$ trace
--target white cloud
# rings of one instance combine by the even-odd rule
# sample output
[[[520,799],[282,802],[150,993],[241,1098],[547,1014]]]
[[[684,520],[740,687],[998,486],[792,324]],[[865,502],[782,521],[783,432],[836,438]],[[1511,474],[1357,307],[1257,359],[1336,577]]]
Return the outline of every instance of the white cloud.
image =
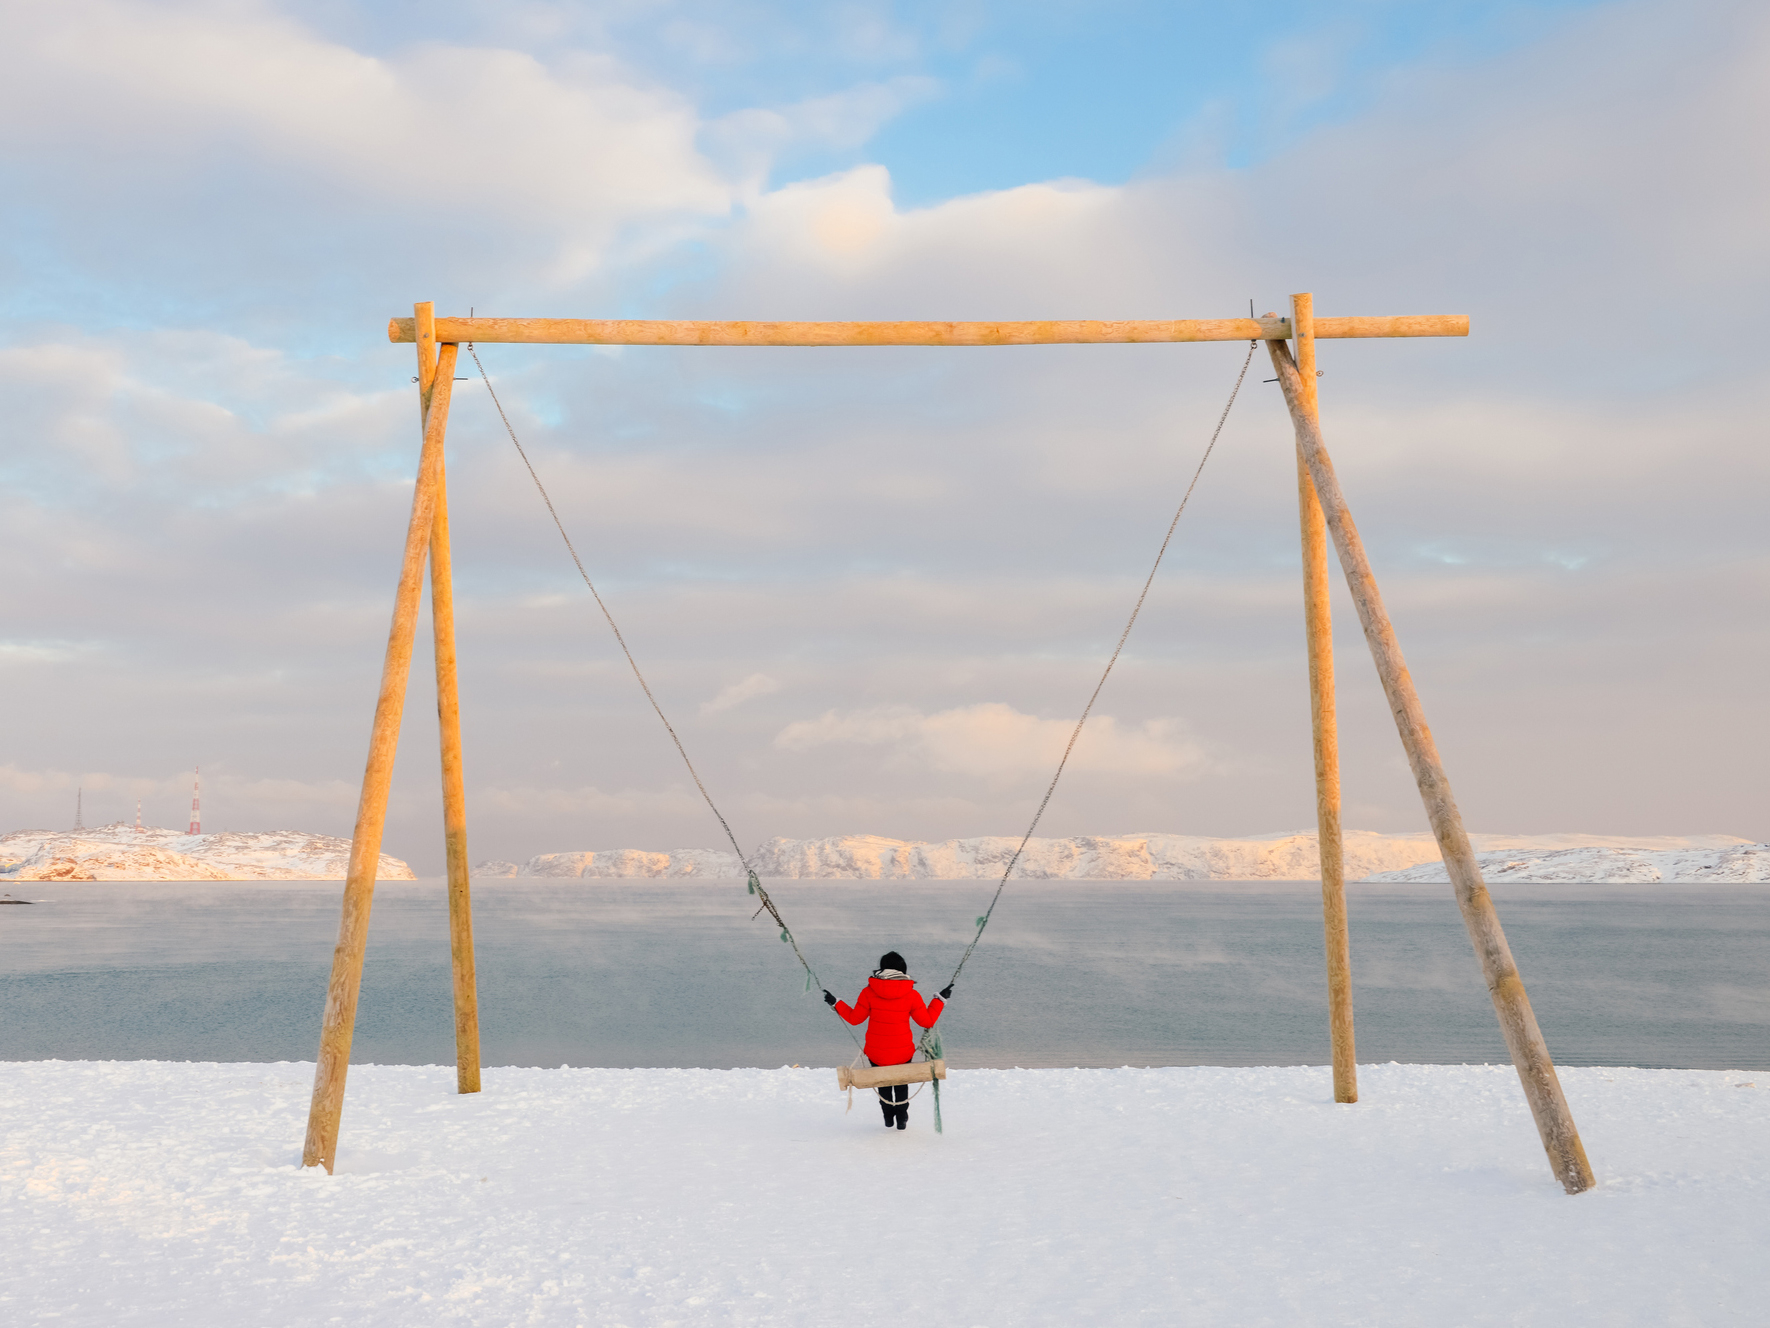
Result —
[[[612,792],[591,786],[567,787],[528,784],[476,786],[469,796],[480,809],[523,818],[544,817],[574,822],[590,816],[628,822],[636,818],[671,818],[691,825],[695,814],[706,806],[692,788],[626,789]],[[706,828],[695,824],[697,831]]]
[[[777,317],[1159,317],[1232,313],[1312,287],[1320,312],[1471,312],[1469,341],[1322,345],[1327,434],[1470,821],[1497,829],[1763,832],[1751,755],[1763,746],[1762,623],[1764,466],[1749,313],[1764,302],[1770,28],[1761,6],[1614,4],[1575,12],[1533,52],[1406,73],[1282,160],[1115,185],[1050,181],[908,209],[877,164],[751,196],[757,173],[786,142],[852,143],[931,87],[887,77],[829,98],[708,121],[693,96],[551,35],[530,56],[484,44],[354,50],[258,3],[16,6],[0,60],[9,217],[20,217],[14,306],[72,326],[11,325],[0,353],[3,675],[13,706],[0,818],[35,824],[73,801],[30,770],[161,770],[189,758],[260,781],[266,824],[311,807],[314,828],[348,834],[409,498],[415,432],[409,348],[354,343],[410,295],[510,300],[506,312]],[[483,350],[557,503],[673,718],[721,717],[682,731],[709,782],[753,835],[870,832],[929,839],[1014,829],[1060,750],[1074,711],[1111,643],[1245,348],[1235,345],[951,352]],[[1288,424],[1256,364],[1108,697],[1120,720],[1091,725],[1052,817],[1074,834],[1122,824],[1235,834],[1312,815]],[[543,848],[711,842],[708,819],[572,572],[476,383],[459,385],[449,458],[475,856],[525,857]],[[1419,809],[1349,610],[1340,610],[1347,804],[1380,829],[1417,825]],[[436,869],[434,740],[421,635],[387,848]],[[786,729],[754,678],[790,678],[805,722]],[[755,161],[734,170],[719,137],[749,124]],[[1569,776],[1611,766],[1638,772],[1626,783]],[[639,236],[668,271],[632,267]],[[241,332],[153,331],[157,321]]]
[[[496,252],[477,248],[480,290],[489,265],[524,256],[524,281],[570,285],[600,273],[616,248],[629,264],[664,255],[753,196],[779,153],[799,146],[853,151],[906,109],[940,95],[939,81],[914,72],[872,79],[798,102],[742,108],[708,120],[691,98],[596,45],[526,33],[535,50],[421,40],[375,55],[326,37],[294,13],[260,2],[67,0],[13,8],[0,52],[0,155],[31,165],[83,229],[125,195],[132,214],[158,200],[176,212],[203,197],[201,228],[225,232],[237,217],[254,229],[282,215],[285,228],[325,224],[369,218],[377,234],[405,229],[423,254],[441,237],[499,234]]]
[[[34,481],[26,486],[49,507],[74,506],[91,515],[98,497],[123,501],[148,494],[184,506],[214,505],[245,495],[309,491],[325,482],[372,473],[394,423],[410,420],[410,403],[403,393],[352,391],[325,375],[325,368],[234,337],[210,332],[155,331],[105,335],[72,335],[0,349],[0,387],[11,403],[11,426],[33,444],[9,452],[4,462],[12,477]]]
[[[1610,353],[1577,331],[1595,318],[1629,328],[1637,355],[1651,342],[1677,342],[1680,361],[1701,336],[1693,281],[1707,313],[1743,308],[1738,296],[1763,280],[1760,236],[1770,225],[1770,138],[1757,130],[1770,114],[1770,26],[1760,5],[1601,5],[1574,16],[1534,47],[1473,64],[1427,62],[1390,75],[1365,114],[1312,134],[1290,151],[1242,170],[1144,178],[1118,188],[1081,181],[1035,183],[909,210],[894,207],[888,173],[875,164],[772,191],[741,214],[723,242],[729,261],[719,292],[744,307],[844,310],[822,316],[1095,317],[1219,316],[1245,307],[1251,293],[1269,308],[1291,290],[1314,289],[1319,313],[1451,308],[1478,315],[1477,336],[1527,341],[1566,370]]]
[[[840,712],[832,709],[816,719],[788,724],[775,738],[776,748],[802,754],[834,743],[887,747],[901,759],[922,763],[936,771],[1008,782],[1050,775],[1075,729],[1073,720],[1042,719],[997,702],[984,702],[927,715],[904,706]],[[1121,727],[1111,715],[1092,716],[1070,758],[1069,769],[1126,775],[1165,776],[1196,774],[1208,763],[1203,747],[1186,736],[1180,721],[1156,718],[1134,728]]]
[[[901,75],[882,82],[864,83],[833,93],[782,106],[746,108],[726,115],[707,125],[706,135],[724,154],[731,157],[740,177],[759,189],[776,154],[789,146],[807,144],[842,150],[858,149],[876,134],[881,127],[911,107],[937,98],[942,90],[939,80],[919,75]]]
[[[95,824],[102,819],[133,819],[136,801],[144,802],[144,819],[153,824],[185,824],[195,773],[189,769],[154,775],[44,768],[31,770],[10,762],[0,766],[0,794],[59,809],[63,804],[71,820],[76,792],[83,792],[88,823]],[[215,829],[224,815],[233,828],[300,829],[315,813],[334,814],[352,811],[358,795],[357,787],[345,779],[304,780],[245,776],[211,768],[201,776],[205,823]]]
[[[147,6],[113,0],[69,0],[11,9],[0,64],[0,111],[13,126],[6,146],[13,156],[42,157],[102,144],[109,182],[127,181],[137,197],[164,194],[220,169],[231,187],[216,191],[217,207],[238,210],[241,188],[278,200],[290,174],[337,205],[415,218],[422,229],[458,229],[462,220],[494,218],[520,235],[554,236],[572,277],[594,268],[622,227],[638,219],[722,216],[732,204],[733,186],[696,147],[702,121],[690,100],[601,54],[576,50],[548,64],[522,51],[426,44],[381,59],[337,44],[263,5],[183,3]]]
[[[779,681],[763,673],[752,673],[744,679],[726,686],[715,696],[700,706],[700,714],[710,715],[731,709],[757,697],[778,692],[782,686]]]
[[[793,282],[833,275],[864,286],[844,293],[865,303],[877,295],[871,286],[916,292],[967,291],[983,280],[1036,273],[1037,287],[1049,294],[1053,279],[1060,287],[1096,266],[1097,257],[1082,240],[1103,226],[1110,230],[1122,190],[1081,181],[1044,182],[957,199],[928,208],[899,211],[893,201],[889,171],[878,165],[863,165],[828,177],[786,185],[753,200],[729,242],[732,260],[731,280],[738,291],[762,297],[772,279]],[[1066,269],[1054,272],[1047,267],[1057,254],[1066,254]]]

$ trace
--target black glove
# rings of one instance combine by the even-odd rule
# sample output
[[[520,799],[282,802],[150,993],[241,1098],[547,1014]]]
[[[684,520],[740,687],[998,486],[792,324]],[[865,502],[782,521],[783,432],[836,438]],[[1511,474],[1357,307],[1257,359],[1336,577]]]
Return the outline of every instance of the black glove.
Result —
[[[833,1007],[837,1004],[837,998],[827,989],[823,991],[823,998],[826,1004]]]
[[[953,990],[953,984],[949,984],[939,992],[940,998],[944,1000],[950,1000]]]

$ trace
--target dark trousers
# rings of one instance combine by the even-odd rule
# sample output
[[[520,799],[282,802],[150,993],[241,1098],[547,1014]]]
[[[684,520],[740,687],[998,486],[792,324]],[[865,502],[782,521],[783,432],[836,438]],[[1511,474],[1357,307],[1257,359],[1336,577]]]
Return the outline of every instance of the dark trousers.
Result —
[[[909,1088],[906,1084],[885,1085],[876,1089],[886,1125],[894,1125],[901,1119],[907,1121]],[[868,1064],[877,1068],[877,1063],[868,1058]]]

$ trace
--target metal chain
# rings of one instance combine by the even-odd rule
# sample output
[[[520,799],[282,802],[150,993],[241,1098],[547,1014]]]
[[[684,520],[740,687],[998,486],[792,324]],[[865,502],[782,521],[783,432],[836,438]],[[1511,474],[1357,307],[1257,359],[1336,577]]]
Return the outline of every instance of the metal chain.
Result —
[[[1042,819],[1085,723],[1120,655],[1143,606],[1172,539],[1179,520],[1217,443],[1259,343],[1251,340],[1248,352],[1228,399],[1161,543],[1149,573],[1111,656],[1070,736],[1056,769],[1028,828],[1006,867],[985,914],[977,919],[975,935],[965,950],[948,984],[953,986],[979,943],[1014,868]]]

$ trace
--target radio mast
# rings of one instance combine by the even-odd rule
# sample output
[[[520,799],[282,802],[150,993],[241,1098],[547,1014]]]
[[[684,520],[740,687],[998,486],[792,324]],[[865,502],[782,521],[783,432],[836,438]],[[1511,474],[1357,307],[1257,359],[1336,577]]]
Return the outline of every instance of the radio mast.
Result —
[[[75,830],[82,830],[85,828],[83,824],[83,786],[77,789],[76,816],[74,827]]]
[[[200,767],[196,767],[194,787],[190,821],[187,834],[192,835],[201,835],[200,818]]]

